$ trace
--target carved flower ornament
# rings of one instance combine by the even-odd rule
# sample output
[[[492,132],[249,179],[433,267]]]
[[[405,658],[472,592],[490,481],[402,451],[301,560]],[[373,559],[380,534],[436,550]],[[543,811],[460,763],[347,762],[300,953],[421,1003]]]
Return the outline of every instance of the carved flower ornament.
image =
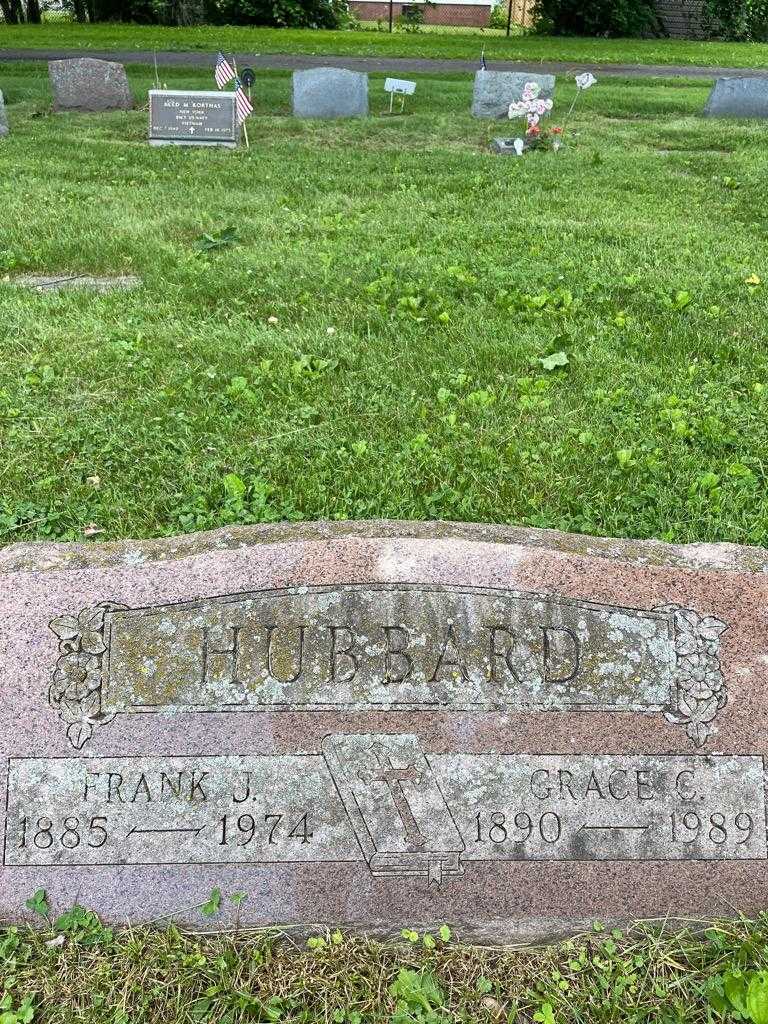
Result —
[[[99,688],[100,684],[100,675],[99,666],[94,664],[88,654],[72,654],[62,656],[53,675],[53,683],[51,687],[51,693],[58,702],[64,699],[72,701],[81,701],[90,693]]]
[[[85,608],[78,616],[66,615],[52,620],[50,627],[59,640],[59,656],[49,689],[49,702],[67,725],[67,736],[74,747],[79,750],[92,735],[94,725],[107,723],[114,717],[113,713],[103,712],[101,708],[101,660],[106,647],[103,636],[105,612],[126,608],[128,606],[107,602],[92,608]]]
[[[78,642],[78,649],[87,654],[97,655],[103,653],[105,649],[103,636],[104,612],[115,606],[103,604],[92,608],[83,609],[78,616],[66,615],[53,620],[50,627],[62,642],[74,641]]]
[[[725,684],[719,662],[719,637],[727,627],[726,623],[712,616],[703,616],[694,611],[670,604],[657,610],[673,613],[675,632],[676,676],[676,696],[671,707],[665,710],[665,718],[674,724],[686,725],[686,733],[696,746],[702,746],[713,730],[711,723],[720,709],[725,706],[727,699]]]

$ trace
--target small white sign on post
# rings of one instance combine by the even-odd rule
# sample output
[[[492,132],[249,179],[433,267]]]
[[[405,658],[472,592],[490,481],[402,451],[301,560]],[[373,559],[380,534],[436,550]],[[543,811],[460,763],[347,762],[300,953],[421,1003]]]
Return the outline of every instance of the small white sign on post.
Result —
[[[416,82],[406,80],[402,80],[388,77],[385,81],[384,88],[390,95],[390,101],[389,112],[392,113],[393,107],[394,95],[398,93],[401,97],[401,111],[404,109],[405,97],[415,94]]]

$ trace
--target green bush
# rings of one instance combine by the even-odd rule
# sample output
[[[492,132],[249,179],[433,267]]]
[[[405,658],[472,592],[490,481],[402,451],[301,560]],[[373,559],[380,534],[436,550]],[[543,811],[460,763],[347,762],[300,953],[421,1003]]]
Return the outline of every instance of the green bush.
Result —
[[[305,28],[335,28],[348,27],[352,20],[346,0],[67,0],[67,5],[77,21],[115,21],[145,24],[165,24],[180,25],[200,23]],[[5,8],[21,0],[0,0],[0,8],[5,14]]]
[[[710,36],[735,41],[768,41],[768,0],[705,0],[703,18],[705,30]]]
[[[562,0],[537,0],[534,17],[536,30],[542,34],[629,37],[661,33],[661,28],[655,4],[652,0]],[[730,0],[721,0],[726,4]]]
[[[210,20],[228,24],[253,24],[267,26],[302,28],[324,28],[331,29],[345,26],[349,17],[347,0],[215,0],[210,4],[209,15]]]
[[[508,2],[499,3],[492,7],[489,23],[489,27],[495,29],[506,29],[508,14]]]

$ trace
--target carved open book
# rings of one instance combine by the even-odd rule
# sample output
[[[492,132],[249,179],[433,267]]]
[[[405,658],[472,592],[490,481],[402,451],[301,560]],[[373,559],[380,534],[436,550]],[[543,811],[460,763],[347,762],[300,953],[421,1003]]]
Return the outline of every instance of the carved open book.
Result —
[[[323,742],[323,753],[364,855],[372,873],[379,876],[427,876],[429,885],[440,885],[444,876],[464,874],[460,856],[464,849],[464,843],[441,791],[435,775],[415,735],[366,735],[328,735]]]

